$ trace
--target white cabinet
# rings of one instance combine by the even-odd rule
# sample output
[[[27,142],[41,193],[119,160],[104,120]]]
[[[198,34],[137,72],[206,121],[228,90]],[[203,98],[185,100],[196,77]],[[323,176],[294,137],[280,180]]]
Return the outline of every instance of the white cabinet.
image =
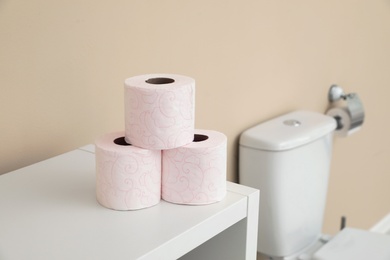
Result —
[[[118,259],[186,259],[229,259],[236,260],[247,259],[256,260],[256,255],[259,190],[228,182],[228,193],[224,200],[214,204],[202,206],[189,206],[172,204],[164,201],[150,208],[134,211],[116,211],[104,208],[97,203],[95,196],[95,158],[92,145],[90,145],[0,176],[0,260],[20,260],[73,259],[79,260],[91,259],[95,260],[104,259],[114,260]]]

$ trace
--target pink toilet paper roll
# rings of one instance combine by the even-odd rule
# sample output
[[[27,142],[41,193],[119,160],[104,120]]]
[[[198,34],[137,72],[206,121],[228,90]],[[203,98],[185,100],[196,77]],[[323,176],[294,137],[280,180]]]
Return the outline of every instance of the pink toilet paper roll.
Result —
[[[161,196],[161,151],[157,150],[148,150],[140,148],[127,144],[124,139],[124,131],[106,134],[99,138],[95,141],[96,153],[96,194],[98,202],[105,207],[117,210],[133,210],[149,207],[159,203]]]
[[[176,148],[192,142],[194,131],[194,115],[195,83],[194,79],[185,76],[169,74],[150,74],[132,77],[125,80],[124,94],[125,116],[125,140],[130,143],[136,146],[148,149],[158,149],[162,150]]]
[[[198,205],[214,203],[223,199],[226,194],[226,152],[227,139],[225,135],[219,132],[208,130],[195,130],[194,141],[186,146],[170,150],[163,150],[162,155],[163,166],[162,173],[162,198],[171,203]]]

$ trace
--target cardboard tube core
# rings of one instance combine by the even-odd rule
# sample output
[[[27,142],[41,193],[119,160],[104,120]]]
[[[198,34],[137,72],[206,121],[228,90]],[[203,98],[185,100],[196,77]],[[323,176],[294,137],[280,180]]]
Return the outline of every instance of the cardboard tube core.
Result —
[[[130,144],[125,141],[125,137],[118,137],[120,138],[116,138],[113,142],[118,145],[125,146],[127,146],[132,145]]]
[[[205,135],[196,134],[195,133],[193,142],[201,142],[207,140],[209,137]]]
[[[160,77],[162,78],[151,78],[145,81],[150,84],[155,84],[159,85],[163,84],[167,84],[175,82],[175,80],[171,78],[166,78]]]

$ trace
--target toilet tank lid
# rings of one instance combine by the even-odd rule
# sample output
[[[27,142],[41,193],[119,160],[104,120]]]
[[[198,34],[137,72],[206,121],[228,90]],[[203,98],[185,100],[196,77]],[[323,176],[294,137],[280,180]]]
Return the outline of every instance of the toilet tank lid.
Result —
[[[291,149],[308,143],[324,136],[333,131],[336,127],[336,122],[334,118],[320,113],[309,111],[299,110],[275,118],[253,127],[243,132],[240,137],[240,145],[260,150],[279,151]]]

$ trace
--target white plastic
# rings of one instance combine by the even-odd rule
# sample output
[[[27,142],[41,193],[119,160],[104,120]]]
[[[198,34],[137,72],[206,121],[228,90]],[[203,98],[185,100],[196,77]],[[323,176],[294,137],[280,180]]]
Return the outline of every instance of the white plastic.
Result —
[[[313,260],[346,260],[350,259],[357,260],[366,260],[370,259],[381,260],[390,260],[390,236],[362,230],[350,228],[345,228],[313,255]]]
[[[256,149],[263,150],[278,151],[290,149],[312,142],[312,141],[322,137],[332,131],[336,128],[336,122],[333,117],[314,112],[301,110],[289,113],[260,124],[245,131],[240,138],[240,145]]]
[[[260,189],[261,195],[259,219],[258,251],[266,255],[279,257],[291,255],[301,250],[316,241],[321,234],[326,197],[332,145],[332,135],[336,125],[333,119],[317,113],[302,111],[297,111],[265,123],[266,127],[256,126],[256,135],[253,129],[246,131],[241,135],[240,144],[239,175],[240,183]],[[284,122],[287,118],[296,120],[310,127],[288,126],[286,131],[284,124],[278,124],[274,122]],[[256,144],[252,146],[248,142],[248,134]],[[263,150],[255,148],[260,144],[265,145]],[[271,148],[277,151],[266,150]]]

